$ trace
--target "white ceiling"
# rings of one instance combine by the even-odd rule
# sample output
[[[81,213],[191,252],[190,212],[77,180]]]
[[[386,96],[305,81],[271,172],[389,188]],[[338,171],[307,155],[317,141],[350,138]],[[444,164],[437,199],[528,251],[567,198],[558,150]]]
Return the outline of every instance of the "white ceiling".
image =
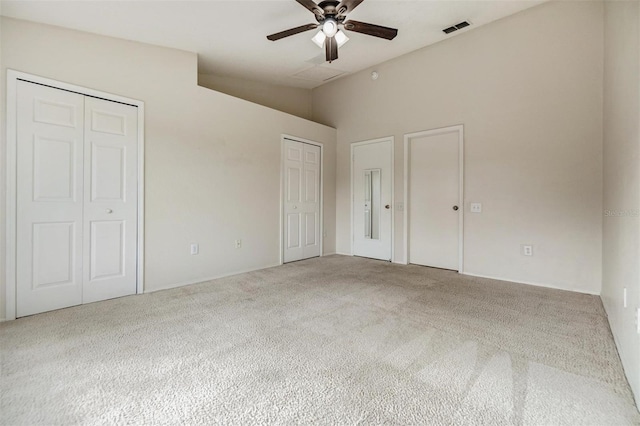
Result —
[[[349,73],[356,72],[423,47],[539,4],[546,0],[449,1],[419,0],[407,1],[365,0],[347,18],[399,29],[398,37],[390,41],[347,31],[351,40],[339,50],[339,59],[330,64],[324,62],[324,52],[311,41],[314,31],[298,34],[275,42],[267,41],[266,35],[315,21],[313,14],[293,0],[239,0],[231,1],[215,0],[193,1],[182,0],[164,1],[149,0],[127,1],[104,1],[82,0],[66,1],[2,0],[1,15],[199,53],[199,73],[247,79],[295,87],[312,88],[323,84],[322,78],[342,72]],[[472,22],[472,26],[449,35],[443,34],[442,29],[465,20]]]

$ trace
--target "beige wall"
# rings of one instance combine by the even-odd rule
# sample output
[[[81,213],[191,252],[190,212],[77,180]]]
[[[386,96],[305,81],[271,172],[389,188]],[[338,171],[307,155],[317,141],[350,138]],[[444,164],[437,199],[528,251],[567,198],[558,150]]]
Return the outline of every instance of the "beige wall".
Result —
[[[403,201],[403,134],[457,124],[465,125],[465,213],[464,252],[465,272],[598,294],[601,286],[603,9],[601,2],[550,2],[320,87],[313,92],[313,118],[338,129],[337,200],[337,251],[348,254],[350,248],[350,143],[387,136],[395,136],[395,201]],[[395,261],[404,260],[403,214],[395,214]],[[483,214],[468,214],[470,202],[483,202]],[[534,244],[534,257],[520,255],[520,244]],[[369,77],[373,68],[380,73],[379,79],[374,81]]]
[[[197,59],[195,54],[11,19],[2,18],[2,63],[4,67],[145,101],[145,187],[145,290],[150,291],[246,270],[267,267],[279,263],[280,165],[281,134],[285,133],[324,143],[325,148],[324,193],[325,252],[334,252],[335,216],[335,129],[318,124],[201,87],[197,85]],[[4,155],[6,151],[5,133],[3,130],[0,221],[3,232],[0,258],[4,259],[5,196]],[[0,317],[4,317],[4,267],[0,280]],[[200,254],[194,257],[188,253],[191,241],[200,243]],[[2,68],[2,105],[5,105],[6,68]],[[233,241],[239,237],[243,240],[242,249],[236,250]]]
[[[640,3],[636,1],[606,1],[605,7],[604,117],[604,206],[605,214],[603,224],[603,275],[602,298],[627,376],[636,396],[636,401],[640,401],[640,335],[636,332],[637,310],[640,306],[640,87]],[[626,286],[628,293],[628,308],[623,307],[623,290]]]
[[[236,78],[209,74],[199,74],[198,79],[198,84],[205,87],[262,105],[307,119],[311,118],[311,89],[289,87]]]

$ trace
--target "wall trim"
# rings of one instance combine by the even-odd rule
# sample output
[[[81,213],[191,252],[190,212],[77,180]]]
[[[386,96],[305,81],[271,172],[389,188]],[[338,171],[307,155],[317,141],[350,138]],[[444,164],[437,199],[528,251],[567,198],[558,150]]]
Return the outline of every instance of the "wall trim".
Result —
[[[283,264],[271,264],[232,272],[214,276],[206,278],[202,278],[171,284],[150,290],[144,292],[148,294],[154,293],[160,291],[169,290],[186,286],[205,283],[213,280],[225,278],[232,276],[239,275],[246,273],[258,271],[280,266]]]
[[[478,274],[467,272],[459,272],[463,275],[489,279],[508,282],[508,283],[512,283],[528,285],[546,288],[571,292],[596,296],[600,296],[600,293],[571,289],[565,287],[557,286],[552,284],[536,282],[526,281],[500,277]]]
[[[409,208],[410,204],[409,195],[409,172],[410,140],[417,137],[432,136],[442,134],[458,132],[459,154],[459,202],[460,212],[459,216],[458,237],[459,250],[458,259],[458,272],[464,273],[464,214],[465,210],[464,193],[464,124],[456,125],[412,133],[404,134],[404,204],[403,220],[404,256],[404,264],[409,264]]]
[[[136,106],[138,110],[138,156],[137,189],[138,193],[137,210],[137,248],[136,293],[141,295],[144,291],[144,124],[144,102],[125,97],[14,70],[7,68],[7,96],[6,103],[7,111],[6,138],[7,142],[6,173],[6,228],[5,255],[6,275],[5,302],[6,306],[5,319],[12,320],[16,318],[16,296],[17,292],[16,273],[16,264],[17,182],[17,85],[19,80],[30,82],[105,100]]]

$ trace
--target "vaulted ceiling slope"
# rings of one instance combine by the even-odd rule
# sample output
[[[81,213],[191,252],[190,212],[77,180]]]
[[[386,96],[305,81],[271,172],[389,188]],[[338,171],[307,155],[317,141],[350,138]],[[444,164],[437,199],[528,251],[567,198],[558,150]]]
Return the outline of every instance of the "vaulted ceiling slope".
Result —
[[[314,88],[342,75],[353,73],[542,3],[545,0],[452,1],[413,0],[409,1],[366,0],[348,15],[350,19],[378,24],[399,29],[398,37],[390,41],[348,31],[351,40],[340,49],[340,58],[331,64],[324,63],[324,52],[311,41],[314,32],[299,34],[274,42],[268,41],[265,35],[315,21],[312,14],[293,0],[222,1],[218,0],[188,1],[184,0],[170,1],[104,1],[82,0],[64,1],[2,0],[1,15],[194,52],[198,53],[200,74],[213,74],[293,87]],[[471,26],[447,35],[442,30],[465,20],[471,22]]]

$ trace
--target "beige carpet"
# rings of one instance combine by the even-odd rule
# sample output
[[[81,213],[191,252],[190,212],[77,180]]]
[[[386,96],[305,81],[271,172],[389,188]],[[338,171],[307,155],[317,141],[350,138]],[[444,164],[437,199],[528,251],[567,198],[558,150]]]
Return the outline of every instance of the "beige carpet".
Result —
[[[638,425],[640,421],[598,297],[458,275],[447,271],[333,255],[182,288],[77,307],[0,324],[1,352],[0,421],[5,424],[394,424]]]

